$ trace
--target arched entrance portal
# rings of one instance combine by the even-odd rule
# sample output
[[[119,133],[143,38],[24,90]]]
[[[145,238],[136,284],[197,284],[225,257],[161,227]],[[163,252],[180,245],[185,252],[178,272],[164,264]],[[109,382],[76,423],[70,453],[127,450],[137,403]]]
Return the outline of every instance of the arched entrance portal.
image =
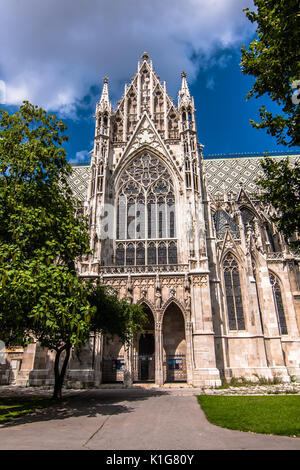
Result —
[[[186,363],[186,348],[185,327],[184,318],[181,310],[176,303],[172,302],[167,308],[164,314],[163,323],[163,353],[164,375],[165,382],[182,382],[187,380]]]
[[[135,355],[134,368],[135,369],[134,374],[135,380],[142,381],[155,381],[155,332],[154,319],[153,314],[150,308],[145,304],[143,304],[143,308],[147,315],[147,321],[144,327],[144,331],[138,335],[136,347],[137,354]]]

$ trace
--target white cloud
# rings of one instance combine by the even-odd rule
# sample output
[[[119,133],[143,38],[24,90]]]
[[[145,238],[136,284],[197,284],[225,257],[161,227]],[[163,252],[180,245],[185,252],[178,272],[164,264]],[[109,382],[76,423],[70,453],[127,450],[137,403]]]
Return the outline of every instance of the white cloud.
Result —
[[[156,72],[167,81],[168,92],[174,97],[180,82],[180,70],[187,70],[189,82],[194,79],[199,68],[206,67],[216,51],[240,45],[248,39],[254,30],[242,9],[253,4],[251,0],[90,0],[0,0],[0,78],[6,82],[7,104],[16,104],[25,98],[50,110],[60,111],[63,115],[75,117],[77,103],[89,92],[90,86],[102,83],[102,77],[108,75],[110,79],[110,90],[116,102],[120,97],[125,79],[129,81],[136,71],[137,60],[145,50],[151,55]]]
[[[207,78],[206,83],[206,88],[213,91],[215,88],[215,78],[212,76],[211,76]]]
[[[90,161],[91,156],[88,150],[83,150],[76,152],[75,158],[69,160],[70,163],[75,164],[85,163]]]

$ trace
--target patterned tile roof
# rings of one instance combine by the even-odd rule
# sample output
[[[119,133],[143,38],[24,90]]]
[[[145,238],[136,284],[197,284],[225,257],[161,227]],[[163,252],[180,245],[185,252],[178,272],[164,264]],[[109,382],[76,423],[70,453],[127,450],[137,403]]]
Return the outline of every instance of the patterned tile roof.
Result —
[[[264,157],[241,157],[237,158],[226,158],[204,159],[205,176],[209,193],[213,195],[222,194],[225,188],[233,193],[239,194],[241,183],[248,193],[253,193],[256,187],[254,179],[261,174],[260,165],[260,160]],[[70,179],[70,185],[75,195],[80,200],[84,201],[86,196],[90,171],[89,166],[74,166],[72,175]],[[300,160],[300,155],[289,155],[290,161],[293,163]],[[279,159],[286,158],[285,156],[274,156],[273,159]]]
[[[83,201],[85,200],[87,191],[90,172],[90,167],[88,166],[73,166],[73,172],[69,180],[69,184],[73,192],[74,196],[76,196],[79,200]]]
[[[205,176],[209,193],[213,195],[222,194],[225,188],[233,193],[239,194],[241,184],[247,192],[252,193],[255,191],[256,185],[254,180],[262,174],[260,167],[260,162],[263,157],[244,157],[234,158],[210,159],[204,160]],[[293,163],[300,160],[300,155],[289,155],[290,161]],[[287,157],[285,156],[274,156],[273,159],[280,160]]]

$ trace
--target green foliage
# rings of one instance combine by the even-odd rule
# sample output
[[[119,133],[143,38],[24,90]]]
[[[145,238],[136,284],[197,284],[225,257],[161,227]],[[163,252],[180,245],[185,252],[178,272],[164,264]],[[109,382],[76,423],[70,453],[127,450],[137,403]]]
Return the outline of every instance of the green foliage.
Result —
[[[257,374],[253,374],[257,379],[257,381],[249,380],[242,376],[240,377],[232,377],[229,382],[224,378],[222,381],[222,385],[216,388],[221,389],[227,389],[231,387],[244,387],[248,386],[267,385],[275,385],[280,384],[282,383],[282,379],[278,376],[276,375],[275,374],[273,378],[266,378]]]
[[[91,331],[100,331],[118,335],[123,342],[128,341],[137,330],[141,329],[145,315],[140,307],[118,299],[116,294],[112,294],[98,284],[85,283],[76,274],[76,260],[89,251],[89,240],[87,220],[81,216],[78,203],[74,198],[66,180],[72,170],[66,159],[66,153],[62,145],[68,138],[63,134],[67,127],[54,116],[47,113],[42,109],[25,102],[13,116],[0,109],[0,337],[7,344],[27,345],[35,337],[43,347],[56,351],[55,365],[55,397],[59,397],[70,353],[72,347],[79,348],[87,342]],[[59,372],[60,355],[65,352],[62,368]]]
[[[281,377],[275,374],[274,373],[273,378],[268,378],[261,376],[257,375],[259,374],[254,374],[254,376],[256,376],[258,380],[258,385],[277,385],[282,383],[282,381]]]
[[[63,342],[63,331],[74,346],[79,342],[81,328],[84,337],[89,328],[100,329],[106,333],[117,334],[124,342],[141,325],[140,321],[144,315],[140,307],[130,304],[125,300],[119,301],[117,295],[108,291],[99,284],[83,284],[76,275],[75,260],[89,251],[89,237],[86,219],[78,215],[78,203],[74,198],[66,181],[71,171],[71,166],[67,163],[65,150],[60,146],[68,139],[63,133],[66,128],[63,123],[39,108],[25,102],[17,113],[10,115],[5,111],[0,110],[0,308],[3,321],[5,312],[6,323],[10,331],[14,328],[14,337],[18,331],[13,327],[21,324],[20,332],[27,325],[38,334],[44,344],[51,348],[58,348]],[[24,331],[25,336],[29,333]]]
[[[142,306],[129,303],[127,299],[123,299],[119,300],[116,292],[110,288],[101,285],[98,280],[96,284],[90,283],[89,288],[89,294],[88,299],[90,304],[94,309],[91,329],[95,331],[100,331],[105,334],[118,335],[123,343],[130,342],[133,335],[139,331],[142,330],[148,316],[144,312]]]
[[[274,159],[266,158],[260,163],[265,175],[256,181],[258,185],[262,190],[262,194],[259,197],[262,201],[273,206],[277,210],[277,215],[272,216],[271,220],[276,223],[277,227],[283,234],[286,240],[292,248],[298,248],[300,244],[299,240],[292,239],[293,235],[300,232],[300,164],[296,162],[294,166],[290,164],[290,162],[288,158],[277,161]]]
[[[74,198],[67,183],[67,178],[71,171],[71,165],[66,162],[66,152],[61,146],[68,137],[61,133],[66,129],[65,125],[53,116],[48,114],[42,109],[25,102],[15,114],[9,115],[6,111],[0,110],[0,234],[3,262],[12,259],[16,262],[20,262],[24,259],[40,258],[43,263],[50,265],[54,261],[69,265],[74,263],[74,259],[87,251],[88,243],[87,222],[76,215],[78,204]]]
[[[87,251],[89,239],[86,220],[76,215],[78,207],[67,184],[67,177],[71,171],[71,167],[66,160],[66,153],[61,144],[68,139],[64,134],[66,126],[54,116],[48,114],[42,109],[25,102],[19,111],[11,115],[0,109],[0,303],[0,325],[1,335],[6,342],[25,344],[35,335],[43,345],[56,350],[68,341],[73,345],[80,343],[87,335],[89,319],[91,314],[82,283],[77,278],[75,268],[75,259]]]
[[[292,96],[295,89],[295,81],[300,79],[300,56],[299,52],[300,32],[299,22],[300,18],[299,4],[298,0],[254,0],[257,11],[255,12],[245,9],[247,18],[253,23],[257,23],[257,38],[252,41],[248,49],[242,47],[242,54],[241,65],[243,73],[255,77],[255,82],[246,99],[253,97],[257,98],[267,94],[277,104],[282,108],[283,114],[279,115],[270,113],[263,105],[260,109],[261,123],[251,120],[251,124],[258,129],[264,129],[277,139],[277,143],[292,146],[300,145],[300,120],[299,97],[292,101]]]

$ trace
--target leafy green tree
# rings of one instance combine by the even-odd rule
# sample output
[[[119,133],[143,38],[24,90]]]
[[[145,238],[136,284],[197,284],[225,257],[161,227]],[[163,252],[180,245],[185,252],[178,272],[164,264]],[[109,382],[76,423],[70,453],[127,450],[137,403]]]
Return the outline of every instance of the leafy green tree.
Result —
[[[292,248],[299,248],[300,242],[295,236],[295,234],[300,234],[300,167],[299,162],[292,165],[287,157],[278,161],[271,158],[266,158],[260,163],[265,175],[256,181],[262,190],[260,198],[264,203],[271,204],[276,209],[277,215],[272,217],[272,221],[276,223],[278,228],[282,233],[289,244]]]
[[[67,179],[72,170],[66,159],[66,153],[62,145],[68,138],[63,134],[67,127],[54,116],[47,113],[42,109],[25,102],[13,116],[0,109],[0,336],[8,344],[25,345],[36,339],[45,347],[56,352],[54,366],[55,379],[54,398],[60,398],[65,374],[72,347],[79,348],[87,342],[91,331],[101,331],[119,335],[124,341],[129,339],[139,322],[141,308],[118,300],[116,296],[109,296],[103,288],[83,281],[76,275],[76,260],[89,251],[89,238],[86,220],[80,216],[80,209],[68,185]]]
[[[118,336],[123,343],[129,343],[134,335],[138,332],[142,330],[147,318],[147,316],[140,305],[130,303],[128,299],[124,298],[120,300],[118,298],[117,293],[114,289],[103,286],[99,280],[94,284],[90,283],[88,299],[91,306],[95,309],[91,321],[92,325],[91,329],[94,331],[100,331],[104,334],[109,334]]]
[[[253,126],[258,129],[264,129],[277,139],[277,143],[292,146],[300,145],[300,96],[295,88],[300,87],[300,12],[298,0],[253,0],[257,10],[256,12],[245,9],[247,18],[253,23],[257,23],[257,37],[250,44],[248,48],[242,47],[241,67],[244,74],[255,77],[255,83],[246,98],[260,97],[266,94],[278,105],[282,108],[283,114],[271,114],[264,105],[260,109],[261,122],[250,121]]]
[[[78,215],[79,207],[68,186],[67,179],[73,169],[66,159],[66,153],[62,146],[67,139],[64,133],[66,126],[54,116],[47,113],[42,109],[25,102],[15,114],[10,115],[4,110],[0,110],[0,309],[0,327],[3,338],[8,343],[28,344],[34,336],[44,346],[56,351],[55,370],[55,395],[59,397],[67,359],[59,372],[58,366],[61,354],[64,350],[68,359],[71,346],[78,346],[87,340],[92,309],[88,301],[84,286],[76,276],[75,260],[88,251],[89,239],[86,220]]]

